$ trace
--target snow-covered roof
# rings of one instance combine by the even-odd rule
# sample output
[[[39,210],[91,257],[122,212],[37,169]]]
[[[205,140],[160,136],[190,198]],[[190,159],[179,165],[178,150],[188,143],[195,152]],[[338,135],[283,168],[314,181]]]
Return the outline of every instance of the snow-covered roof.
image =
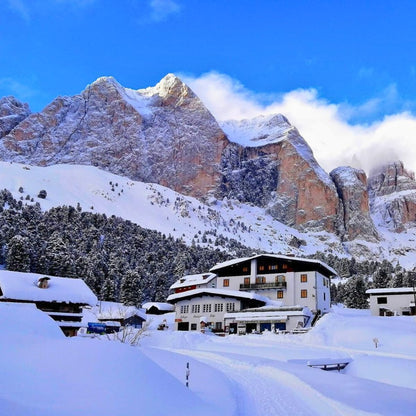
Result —
[[[149,310],[150,308],[154,307],[161,311],[174,311],[174,306],[168,303],[162,302],[148,302],[142,305],[142,306],[145,310]]]
[[[134,306],[127,306],[121,303],[115,302],[104,301],[100,301],[97,307],[96,315],[98,320],[117,320],[126,319],[136,315],[146,320],[147,318],[144,309],[139,309]]]
[[[398,288],[382,288],[370,289],[366,291],[366,294],[374,295],[381,294],[410,294],[414,293],[414,291],[412,287],[400,287]]]
[[[337,275],[336,271],[325,263],[319,260],[281,255],[273,254],[260,254],[250,257],[246,257],[234,259],[225,262],[219,263],[212,267],[209,271],[213,272],[217,270],[237,264],[250,260],[262,257],[267,257],[290,261],[295,262],[299,262],[310,263],[321,266],[328,271],[331,275]]]
[[[4,302],[0,302],[0,322],[1,332],[0,336],[7,334],[7,337],[18,335],[19,336],[28,336],[31,341],[33,336],[40,337],[38,336],[61,339],[66,337],[65,336],[57,324],[61,324],[52,319],[48,314],[36,308],[36,304],[30,303]]]
[[[96,305],[98,301],[95,295],[82,279],[47,276],[39,274],[0,270],[0,286],[2,293],[0,299],[26,301],[33,301],[58,302]],[[47,288],[41,288],[37,286],[38,281],[45,277],[49,277],[49,283]]]
[[[253,293],[232,290],[213,288],[199,288],[183,292],[172,294],[166,299],[170,302],[176,302],[182,299],[196,297],[201,297],[205,295],[212,296],[217,296],[233,298],[242,299],[248,299],[257,300],[263,302],[266,304],[271,301],[269,298]]]
[[[200,274],[188,275],[184,276],[173,284],[170,288],[171,290],[183,287],[189,286],[206,284],[212,280],[216,277],[216,274],[212,273],[204,273]]]

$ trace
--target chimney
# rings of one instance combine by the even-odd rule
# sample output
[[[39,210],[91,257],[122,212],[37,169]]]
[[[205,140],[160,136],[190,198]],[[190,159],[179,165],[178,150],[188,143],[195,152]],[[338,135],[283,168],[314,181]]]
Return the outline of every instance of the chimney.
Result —
[[[49,287],[49,282],[50,278],[45,276],[38,279],[37,286],[42,289],[45,289]]]

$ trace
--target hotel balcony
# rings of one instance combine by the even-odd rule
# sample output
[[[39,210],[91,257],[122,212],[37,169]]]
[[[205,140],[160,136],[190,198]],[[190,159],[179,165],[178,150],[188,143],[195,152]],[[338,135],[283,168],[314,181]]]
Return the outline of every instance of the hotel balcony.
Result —
[[[258,283],[244,284],[240,284],[240,290],[251,290],[256,289],[256,290],[277,289],[286,289],[287,285],[287,282],[270,282],[266,283]]]

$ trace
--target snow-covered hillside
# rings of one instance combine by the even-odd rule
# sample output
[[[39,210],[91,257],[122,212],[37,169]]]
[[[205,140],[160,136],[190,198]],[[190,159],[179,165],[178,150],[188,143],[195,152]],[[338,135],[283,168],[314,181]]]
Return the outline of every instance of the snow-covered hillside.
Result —
[[[194,242],[203,246],[219,247],[214,245],[216,237],[221,235],[230,239],[234,239],[256,251],[290,254],[301,256],[323,251],[342,257],[347,256],[350,251],[358,258],[362,256],[373,259],[389,258],[393,261],[399,261],[405,267],[413,267],[412,255],[415,251],[416,234],[411,230],[398,234],[379,227],[378,231],[385,239],[380,244],[357,240],[343,244],[332,234],[323,232],[315,233],[302,233],[275,220],[262,208],[232,200],[211,200],[206,204],[194,198],[184,196],[160,185],[133,181],[90,166],[68,165],[56,165],[48,167],[37,167],[0,161],[0,188],[7,188],[16,199],[21,199],[24,204],[32,204],[38,202],[44,210],[61,205],[81,206],[84,211],[103,213],[109,216],[114,215],[131,221],[143,227],[159,231],[167,235],[182,239],[188,244]],[[39,190],[46,190],[47,194],[46,199],[38,198]]]
[[[156,330],[157,320],[167,317],[155,317],[147,333],[135,347],[103,338],[64,338],[47,315],[26,305],[0,303],[0,343],[7,346],[0,356],[1,377],[0,402],[0,414],[26,416],[64,416],[129,415],[158,416],[162,415],[281,416],[366,416],[373,415],[396,416],[413,416],[416,403],[416,329],[414,317],[371,317],[367,312],[344,309],[336,309],[319,322],[308,334],[298,335],[272,334],[218,337],[207,334]],[[341,373],[308,367],[307,362],[350,359],[350,364]],[[189,388],[185,387],[186,364],[189,363]],[[373,342],[374,336],[379,339],[378,349]]]

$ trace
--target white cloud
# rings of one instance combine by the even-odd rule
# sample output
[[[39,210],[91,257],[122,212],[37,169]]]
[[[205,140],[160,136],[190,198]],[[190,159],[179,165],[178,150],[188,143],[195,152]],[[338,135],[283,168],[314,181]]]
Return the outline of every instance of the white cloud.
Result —
[[[10,77],[4,77],[0,79],[0,93],[2,89],[3,90],[13,94],[20,100],[26,100],[36,95],[37,95],[38,91],[34,90],[33,88],[18,81]]]
[[[173,0],[150,0],[150,6],[152,11],[151,16],[153,20],[158,21],[162,21],[166,20],[168,16],[178,13],[180,11],[180,7],[178,3]]]
[[[416,172],[416,117],[408,112],[402,112],[392,115],[386,116],[380,121],[370,123],[352,124],[348,122],[352,117],[369,116],[391,106],[399,100],[397,90],[394,85],[387,87],[380,97],[375,97],[356,107],[343,103],[333,104],[319,97],[315,89],[301,89],[273,96],[267,96],[251,92],[239,82],[226,75],[215,72],[211,72],[198,77],[182,76],[183,80],[192,88],[218,120],[251,118],[261,114],[283,113],[295,127],[296,126],[311,147],[318,162],[328,171],[338,166],[348,165],[368,171],[380,164],[399,159],[403,161],[408,168]]]

